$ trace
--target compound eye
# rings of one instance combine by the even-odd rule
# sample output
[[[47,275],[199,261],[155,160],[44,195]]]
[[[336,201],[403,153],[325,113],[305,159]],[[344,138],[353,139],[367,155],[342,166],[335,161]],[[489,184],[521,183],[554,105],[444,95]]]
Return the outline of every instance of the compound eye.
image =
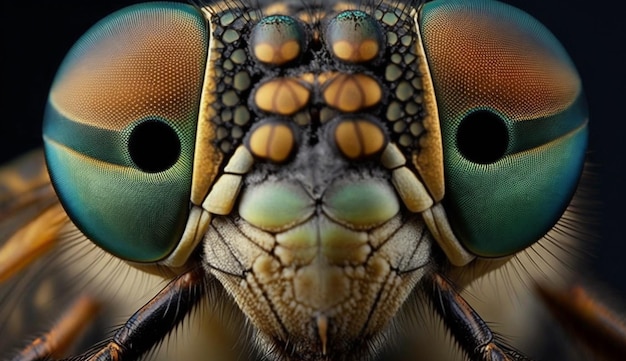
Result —
[[[495,1],[440,0],[427,3],[422,7],[419,23],[426,55],[434,86],[442,134],[446,188],[443,203],[455,235],[470,252],[482,257],[500,257],[513,254],[533,244],[545,235],[557,222],[570,202],[582,171],[588,130],[588,116],[580,78],[571,60],[561,45],[547,29],[531,16],[511,6]]]
[[[156,262],[165,258],[178,244],[189,214],[192,172],[198,113],[208,47],[208,32],[205,19],[192,6],[170,3],[148,3],[125,8],[104,19],[89,30],[72,48],[61,65],[50,91],[44,123],[44,135],[46,158],[54,187],[67,213],[79,229],[96,244],[117,257],[136,262]]]

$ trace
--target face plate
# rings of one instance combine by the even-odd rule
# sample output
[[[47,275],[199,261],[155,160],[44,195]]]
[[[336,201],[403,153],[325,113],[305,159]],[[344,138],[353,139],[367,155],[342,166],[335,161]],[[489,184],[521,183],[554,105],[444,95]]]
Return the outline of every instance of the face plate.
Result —
[[[167,8],[184,9],[200,37],[189,44],[173,39],[169,65],[185,65],[175,59],[193,54],[194,76],[182,76],[194,86],[176,83],[180,71],[170,71],[172,89],[183,89],[167,99],[173,104],[188,104],[183,130],[167,114],[103,122],[76,114],[76,107],[58,100],[75,100],[88,93],[73,84],[90,78],[62,70],[56,86],[51,93],[50,111],[44,132],[54,185],[78,228],[108,251],[146,268],[154,265],[175,268],[198,261],[218,279],[259,332],[264,351],[277,353],[277,358],[318,359],[365,356],[380,343],[392,319],[427,271],[461,275],[462,284],[507,261],[502,259],[538,240],[560,215],[570,196],[553,191],[567,181],[566,194],[575,187],[584,147],[586,116],[583,101],[566,101],[583,97],[577,75],[549,32],[515,10],[491,1],[468,3],[457,0],[439,0],[417,8],[398,3],[305,5],[287,1],[257,9],[241,3],[213,3],[200,9],[185,5],[148,4],[147,13],[168,13]],[[527,26],[534,30],[529,34],[545,41],[534,47],[554,56],[553,69],[565,69],[570,83],[560,107],[529,115],[522,132],[511,132],[502,105],[518,106],[521,112],[542,102],[520,102],[524,94],[507,91],[483,94],[488,75],[503,70],[490,64],[519,64],[520,80],[532,80],[533,68],[523,61],[533,51],[511,52],[505,63],[500,52],[511,44],[506,37]],[[470,165],[484,183],[468,177],[467,169],[453,162],[455,150],[466,164],[474,160],[461,138],[492,145],[489,127],[463,135],[476,121],[499,126],[504,146],[492,157],[476,159],[500,170],[501,179]],[[133,141],[146,125],[152,133],[164,131],[180,143],[172,158],[156,169],[133,154]],[[79,51],[64,66],[79,72],[87,67],[74,67],[75,59],[108,63],[142,54],[156,57],[163,48],[157,41],[147,52],[121,30],[120,42],[106,40],[106,44],[125,44],[127,48],[111,57]],[[133,254],[105,245],[87,230],[105,225],[110,220],[110,228],[129,232],[105,239],[125,248],[124,240],[136,247]],[[544,228],[536,228],[535,216],[519,222],[519,205],[545,210],[545,193],[554,209]],[[176,169],[177,161],[185,167],[170,183],[181,191],[176,205],[169,189],[151,187],[151,182]],[[154,241],[149,232],[161,228],[176,232],[162,236],[154,252],[144,252],[149,243],[136,243],[135,234]],[[482,31],[472,20],[486,16],[488,24],[501,21],[500,8],[510,17],[498,31]],[[475,37],[487,41],[486,62],[465,56],[478,47]],[[462,28],[460,21],[446,21],[459,7],[462,14],[475,7],[476,12]],[[153,25],[142,26],[145,15],[132,17],[137,34],[155,34]],[[158,75],[147,60],[145,71],[133,72],[134,67],[113,66],[145,80],[145,74]],[[535,166],[519,167],[510,153],[522,149]],[[127,157],[137,169],[121,177],[114,171]],[[149,85],[125,87],[144,95],[168,89]],[[548,141],[557,139],[573,151],[546,152]],[[541,197],[530,197],[518,179],[530,179]],[[555,127],[549,133],[535,128],[538,114]],[[496,230],[496,235],[478,249],[474,240],[485,241],[484,225]],[[153,112],[170,104],[161,100],[141,103]],[[470,113],[453,111],[458,98],[470,103]],[[122,160],[111,159],[110,144],[120,145]],[[572,173],[554,181],[542,167],[558,175],[566,167]],[[159,218],[166,210],[174,215],[175,227]],[[566,131],[580,132],[578,142],[559,136]],[[97,80],[86,83],[97,95],[104,83]],[[102,111],[97,97],[92,112],[110,115],[111,106]],[[524,243],[507,244],[511,234],[518,234]],[[95,26],[96,39],[108,39],[101,27]],[[453,40],[436,40],[452,28]],[[124,11],[104,23],[117,29],[116,21]],[[120,82],[110,75],[101,77],[116,87]],[[109,195],[121,194],[135,209]],[[113,96],[107,100],[125,102],[133,97]],[[468,242],[465,226],[478,232]],[[519,227],[531,230],[533,237],[521,235]],[[447,47],[455,39],[461,39],[463,46]],[[456,53],[453,65],[441,60]],[[494,214],[477,211],[475,205],[482,205]],[[88,176],[74,177],[75,170],[86,171]],[[103,134],[113,134],[112,141],[102,142]],[[514,101],[493,101],[513,94]],[[517,193],[506,181],[522,187]],[[478,29],[479,36],[462,37]],[[91,206],[103,211],[94,217]],[[540,91],[551,92],[545,81]],[[474,80],[470,87],[460,80]],[[197,250],[202,257],[188,257]],[[443,182],[444,162],[448,179]]]
[[[383,3],[373,7],[345,3],[304,7],[300,2],[286,2],[259,10],[215,4],[204,9],[212,30],[210,50],[220,54],[210,57],[213,77],[207,80],[214,94],[209,113],[216,136],[213,144],[231,164],[210,191],[202,206],[215,215],[204,239],[204,261],[206,269],[218,278],[258,329],[265,348],[280,353],[289,344],[291,356],[300,359],[325,359],[362,352],[386,326],[430,265],[431,238],[419,213],[434,203],[424,183],[438,189],[436,176],[422,181],[413,162],[423,152],[434,152],[440,142],[438,128],[429,133],[425,120],[424,89],[416,21],[416,10]],[[247,163],[252,156],[255,164],[240,171],[234,164]]]

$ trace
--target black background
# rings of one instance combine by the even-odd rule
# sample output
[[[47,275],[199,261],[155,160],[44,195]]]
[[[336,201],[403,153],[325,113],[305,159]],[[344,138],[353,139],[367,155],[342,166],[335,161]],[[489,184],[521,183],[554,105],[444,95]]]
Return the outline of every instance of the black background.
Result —
[[[625,55],[626,35],[622,12],[617,2],[592,3],[580,0],[509,0],[508,2],[530,13],[552,30],[565,46],[580,71],[587,94],[591,115],[591,132],[589,159],[594,166],[599,191],[600,205],[598,210],[596,239],[591,242],[592,255],[589,259],[590,269],[586,273],[610,289],[609,298],[626,300],[626,237],[623,232],[626,221],[626,178],[625,173],[626,119],[624,110],[626,105],[626,59]],[[64,55],[79,36],[98,20],[115,10],[138,1],[2,1],[2,115],[0,121],[0,163],[41,144],[40,128],[43,110],[52,78]]]

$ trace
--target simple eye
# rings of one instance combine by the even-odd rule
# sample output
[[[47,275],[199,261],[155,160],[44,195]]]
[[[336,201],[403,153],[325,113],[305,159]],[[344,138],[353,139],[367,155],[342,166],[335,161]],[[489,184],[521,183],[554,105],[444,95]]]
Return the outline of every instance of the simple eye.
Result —
[[[457,130],[457,134],[456,138],[459,151],[465,158],[472,162],[480,164],[490,164],[499,160],[504,156],[509,144],[509,139],[508,130],[503,120],[497,115],[488,111],[481,110],[470,113],[463,118]]]
[[[130,157],[137,167],[145,172],[154,173],[165,171],[174,165],[177,161],[180,155],[181,147],[180,141],[174,129],[165,123],[154,119],[150,119],[141,123],[134,128],[131,133],[128,142],[128,149]]]
[[[146,3],[122,9],[93,26],[72,48],[61,65],[50,91],[44,122],[44,138],[47,163],[53,184],[62,204],[75,225],[96,244],[117,257],[136,262],[156,262],[167,257],[178,245],[189,215],[191,186],[198,115],[208,49],[208,32],[205,18],[193,6],[171,3]]]
[[[500,257],[513,254],[531,245],[545,235],[560,218],[572,197],[581,173],[586,147],[588,117],[580,78],[565,50],[547,29],[531,16],[511,6],[494,1],[439,0],[427,3],[421,8],[420,29],[434,87],[441,130],[444,159],[445,193],[443,204],[456,238],[473,254],[483,257]]]

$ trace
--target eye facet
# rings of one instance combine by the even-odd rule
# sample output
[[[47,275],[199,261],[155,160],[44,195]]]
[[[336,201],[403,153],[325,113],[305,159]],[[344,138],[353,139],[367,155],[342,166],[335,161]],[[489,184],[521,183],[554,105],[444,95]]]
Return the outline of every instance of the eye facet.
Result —
[[[136,262],[155,262],[165,258],[177,245],[183,232],[189,212],[192,174],[198,115],[207,55],[208,33],[205,19],[192,6],[169,3],[149,3],[129,7],[112,14],[90,29],[69,52],[58,72],[50,92],[44,123],[44,136],[46,157],[53,184],[65,209],[76,226],[97,245],[118,257]]]
[[[441,0],[424,4],[420,16],[420,28],[434,86],[442,133],[446,187],[444,206],[455,235],[468,250],[481,257],[501,257],[515,253],[531,245],[545,235],[561,217],[572,196],[581,173],[586,147],[588,117],[580,79],[574,66],[563,48],[549,31],[536,20],[516,8],[494,1]]]

